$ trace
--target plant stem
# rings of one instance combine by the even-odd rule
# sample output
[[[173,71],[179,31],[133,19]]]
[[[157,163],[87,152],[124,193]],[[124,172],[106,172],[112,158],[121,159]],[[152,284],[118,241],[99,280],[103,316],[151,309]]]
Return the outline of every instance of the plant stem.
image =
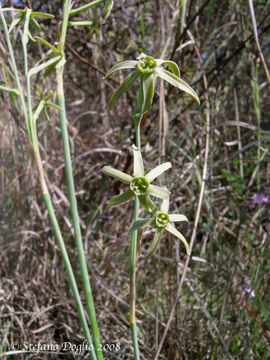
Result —
[[[86,302],[87,311],[90,319],[94,342],[98,360],[103,360],[102,350],[100,344],[99,330],[98,327],[89,277],[83,246],[78,210],[77,205],[71,159],[70,153],[69,138],[67,127],[66,113],[64,91],[63,80],[64,62],[60,62],[56,69],[57,95],[57,104],[61,107],[62,111],[59,111],[59,115],[63,150],[67,182],[69,199],[75,239],[80,267],[82,281]],[[68,18],[71,0],[67,0],[64,2],[63,13],[63,21],[61,31],[61,37],[60,41],[63,48],[65,43]]]
[[[57,240],[60,250],[62,258],[63,259],[68,276],[73,295],[75,301],[83,331],[86,339],[89,345],[89,352],[91,360],[97,360],[96,354],[93,346],[92,341],[84,311],[75,278],[69,258],[65,245],[53,207],[50,195],[49,195],[44,177],[43,172],[39,151],[35,151],[34,153],[37,167],[39,175],[40,182],[42,190],[43,199],[47,209],[51,223],[53,227],[55,236]]]
[[[137,237],[138,231],[133,231],[131,235],[131,239],[130,260],[130,324],[133,344],[134,352],[134,360],[139,360],[140,359],[138,343],[137,335],[136,320],[136,313],[135,315],[136,307],[136,271],[137,249]],[[139,207],[139,201],[138,196],[135,197],[134,212],[134,223],[138,219]]]
[[[92,1],[92,2],[75,9],[71,11],[70,11],[69,15],[72,16],[76,15],[76,14],[89,8],[102,3],[106,1],[107,0],[94,0],[96,1]]]
[[[138,231],[133,231],[131,234],[130,262],[130,325],[133,345],[134,353],[134,359],[139,360],[140,358],[138,342],[137,334],[136,319],[136,272],[137,250],[137,245]],[[137,103],[137,106],[134,111],[133,118],[135,122],[135,129],[136,145],[140,151],[141,146],[140,143],[140,125],[142,117],[141,113]],[[138,196],[135,196],[134,211],[134,222],[138,220],[139,214],[139,201]],[[140,91],[142,91],[142,87],[140,85]],[[138,97],[140,98],[141,93]]]

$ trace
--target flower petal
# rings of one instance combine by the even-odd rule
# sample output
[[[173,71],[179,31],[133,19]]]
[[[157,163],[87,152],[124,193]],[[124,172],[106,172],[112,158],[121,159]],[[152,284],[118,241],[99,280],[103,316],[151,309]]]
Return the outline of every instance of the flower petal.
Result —
[[[161,205],[160,210],[161,213],[165,213],[168,214],[169,208],[169,198],[168,198],[164,200],[163,200]]]
[[[164,229],[162,227],[161,229],[157,228],[157,230],[155,234],[154,238],[151,244],[149,252],[147,256],[147,258],[151,256],[155,251],[161,239]]]
[[[145,175],[146,179],[150,182],[151,182],[164,172],[173,166],[172,165],[170,162],[166,162],[166,163],[160,165],[151,170],[149,173]]]
[[[170,72],[161,68],[156,68],[155,71],[156,74],[161,78],[168,82],[172,85],[187,93],[193,97],[198,103],[200,103],[199,99],[195,91],[184,81],[177,76]]]
[[[113,66],[106,75],[104,79],[106,79],[114,73],[115,71],[127,69],[135,69],[137,64],[137,61],[135,60],[127,60],[122,62],[121,62]]]
[[[169,223],[168,223],[165,228],[167,230],[177,237],[184,245],[188,256],[189,254],[190,256],[190,251],[189,246],[183,235],[172,225]]]
[[[129,89],[132,85],[137,79],[140,75],[140,74],[139,70],[136,70],[126,77],[120,85],[115,91],[110,99],[109,104],[109,109],[111,110],[114,106],[115,104],[118,100],[125,92],[129,90]]]
[[[140,150],[134,145],[132,146],[133,152],[134,170],[134,176],[136,177],[140,177],[144,176],[144,169],[142,157]]]
[[[129,231],[130,232],[131,232],[144,228],[148,226],[155,225],[155,219],[153,218],[150,218],[146,219],[140,219],[134,222],[132,226]]]
[[[179,214],[169,214],[169,218],[171,222],[177,222],[188,221],[187,217],[185,215]]]
[[[161,66],[162,64],[166,64],[172,72],[172,73],[178,77],[180,77],[180,71],[178,66],[175,62],[167,60],[157,59],[155,59],[157,63],[157,66]]]
[[[107,175],[111,176],[118,180],[119,180],[124,183],[129,184],[132,180],[133,179],[132,176],[129,175],[110,166],[105,166],[102,168],[102,172]]]
[[[127,191],[116,197],[108,201],[107,202],[108,205],[116,205],[121,204],[127,201],[133,197],[134,196],[133,192],[129,189]]]
[[[161,199],[167,199],[169,197],[170,193],[167,188],[161,188],[161,187],[150,184],[148,190],[148,194],[149,194]]]
[[[145,53],[142,53],[135,59],[140,60],[142,58],[143,58],[147,56]]]

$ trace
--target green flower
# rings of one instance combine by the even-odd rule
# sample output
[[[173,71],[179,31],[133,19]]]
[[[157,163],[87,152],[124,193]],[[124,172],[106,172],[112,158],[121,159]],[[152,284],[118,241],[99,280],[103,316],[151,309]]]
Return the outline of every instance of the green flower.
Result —
[[[151,184],[151,182],[168,169],[172,166],[170,162],[167,162],[158,166],[149,172],[144,176],[144,169],[142,157],[141,153],[137,147],[133,144],[134,167],[134,171],[133,176],[129,175],[110,166],[104,166],[102,170],[104,174],[111,176],[124,183],[129,184],[129,189],[122,194],[111,200],[107,202],[110,205],[117,205],[125,202],[132,198],[135,194],[138,196],[141,204],[148,212],[149,210],[147,205],[148,203],[148,196],[151,195],[164,200],[169,197],[170,193],[167,189],[159,187],[155,185]]]
[[[129,69],[135,70],[131,74],[127,76],[113,94],[109,102],[109,109],[112,109],[117,101],[133,84],[138,78],[141,78],[143,90],[143,99],[140,99],[143,110],[141,114],[145,113],[149,110],[152,103],[154,92],[154,83],[155,77],[159,77],[172,85],[189,94],[199,103],[199,99],[195,91],[184,81],[180,77],[180,72],[176,63],[172,61],[159,59],[155,59],[142,53],[136,60],[129,60],[121,62],[112,67],[106,75],[105,79],[112,75],[115,71]],[[162,66],[163,64],[167,65],[170,71],[165,70]]]
[[[156,250],[159,243],[161,239],[164,229],[165,229],[174,235],[184,244],[187,254],[190,255],[190,251],[189,246],[183,235],[170,223],[173,222],[177,222],[188,221],[185,215],[179,214],[168,214],[169,206],[169,199],[164,199],[161,205],[160,211],[156,208],[154,204],[150,205],[155,217],[144,219],[140,219],[134,222],[133,226],[131,227],[130,231],[138,230],[148,226],[156,226],[157,229],[153,240],[150,247],[149,253],[147,257],[151,256]]]

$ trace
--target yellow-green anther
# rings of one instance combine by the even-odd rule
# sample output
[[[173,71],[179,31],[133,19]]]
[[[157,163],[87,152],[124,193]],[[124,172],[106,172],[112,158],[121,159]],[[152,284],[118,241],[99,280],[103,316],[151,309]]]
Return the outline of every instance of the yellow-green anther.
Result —
[[[139,196],[141,195],[145,195],[148,189],[149,185],[149,183],[147,179],[143,177],[138,177],[140,178],[134,178],[130,183],[130,188],[134,193],[134,194]]]

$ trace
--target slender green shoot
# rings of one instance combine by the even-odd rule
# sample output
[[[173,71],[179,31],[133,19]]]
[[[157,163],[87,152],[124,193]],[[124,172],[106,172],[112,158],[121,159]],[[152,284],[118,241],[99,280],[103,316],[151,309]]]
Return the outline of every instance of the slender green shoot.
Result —
[[[77,8],[70,11],[69,14],[70,17],[78,14],[78,13],[88,9],[89,8],[100,4],[105,2],[107,0],[96,0],[87,4]]]
[[[70,152],[69,137],[67,127],[67,122],[65,101],[63,79],[64,65],[65,61],[62,61],[57,64],[56,69],[57,96],[56,99],[57,104],[61,109],[59,113],[62,143],[64,158],[68,190],[72,220],[80,268],[83,287],[86,300],[86,307],[90,319],[94,342],[98,360],[103,360],[102,349],[100,345],[100,339],[92,292],[86,260],[84,252],[80,223],[77,205],[71,158]],[[71,4],[71,0],[65,0],[63,8],[63,20],[61,29],[60,40],[63,52],[62,56],[64,60],[64,48]]]
[[[25,75],[26,81],[28,110],[26,104],[26,103],[22,89],[22,85],[18,75],[18,71],[11,42],[9,33],[3,13],[2,9],[0,4],[0,15],[4,30],[6,41],[11,59],[12,67],[14,73],[19,96],[21,102],[24,115],[27,126],[30,142],[33,147],[34,157],[37,169],[41,188],[44,202],[46,206],[54,231],[66,269],[74,298],[77,308],[85,337],[89,345],[89,352],[91,360],[97,360],[95,349],[93,345],[82,303],[80,297],[76,281],[62,235],[60,229],[54,210],[47,186],[39,150],[36,127],[36,121],[41,111],[44,104],[39,105],[33,115],[31,100],[32,96],[31,95],[30,79],[32,74],[36,73],[44,68],[44,66],[28,71],[27,47],[28,37],[27,39],[30,12],[31,10],[27,9],[26,17],[22,39]]]

